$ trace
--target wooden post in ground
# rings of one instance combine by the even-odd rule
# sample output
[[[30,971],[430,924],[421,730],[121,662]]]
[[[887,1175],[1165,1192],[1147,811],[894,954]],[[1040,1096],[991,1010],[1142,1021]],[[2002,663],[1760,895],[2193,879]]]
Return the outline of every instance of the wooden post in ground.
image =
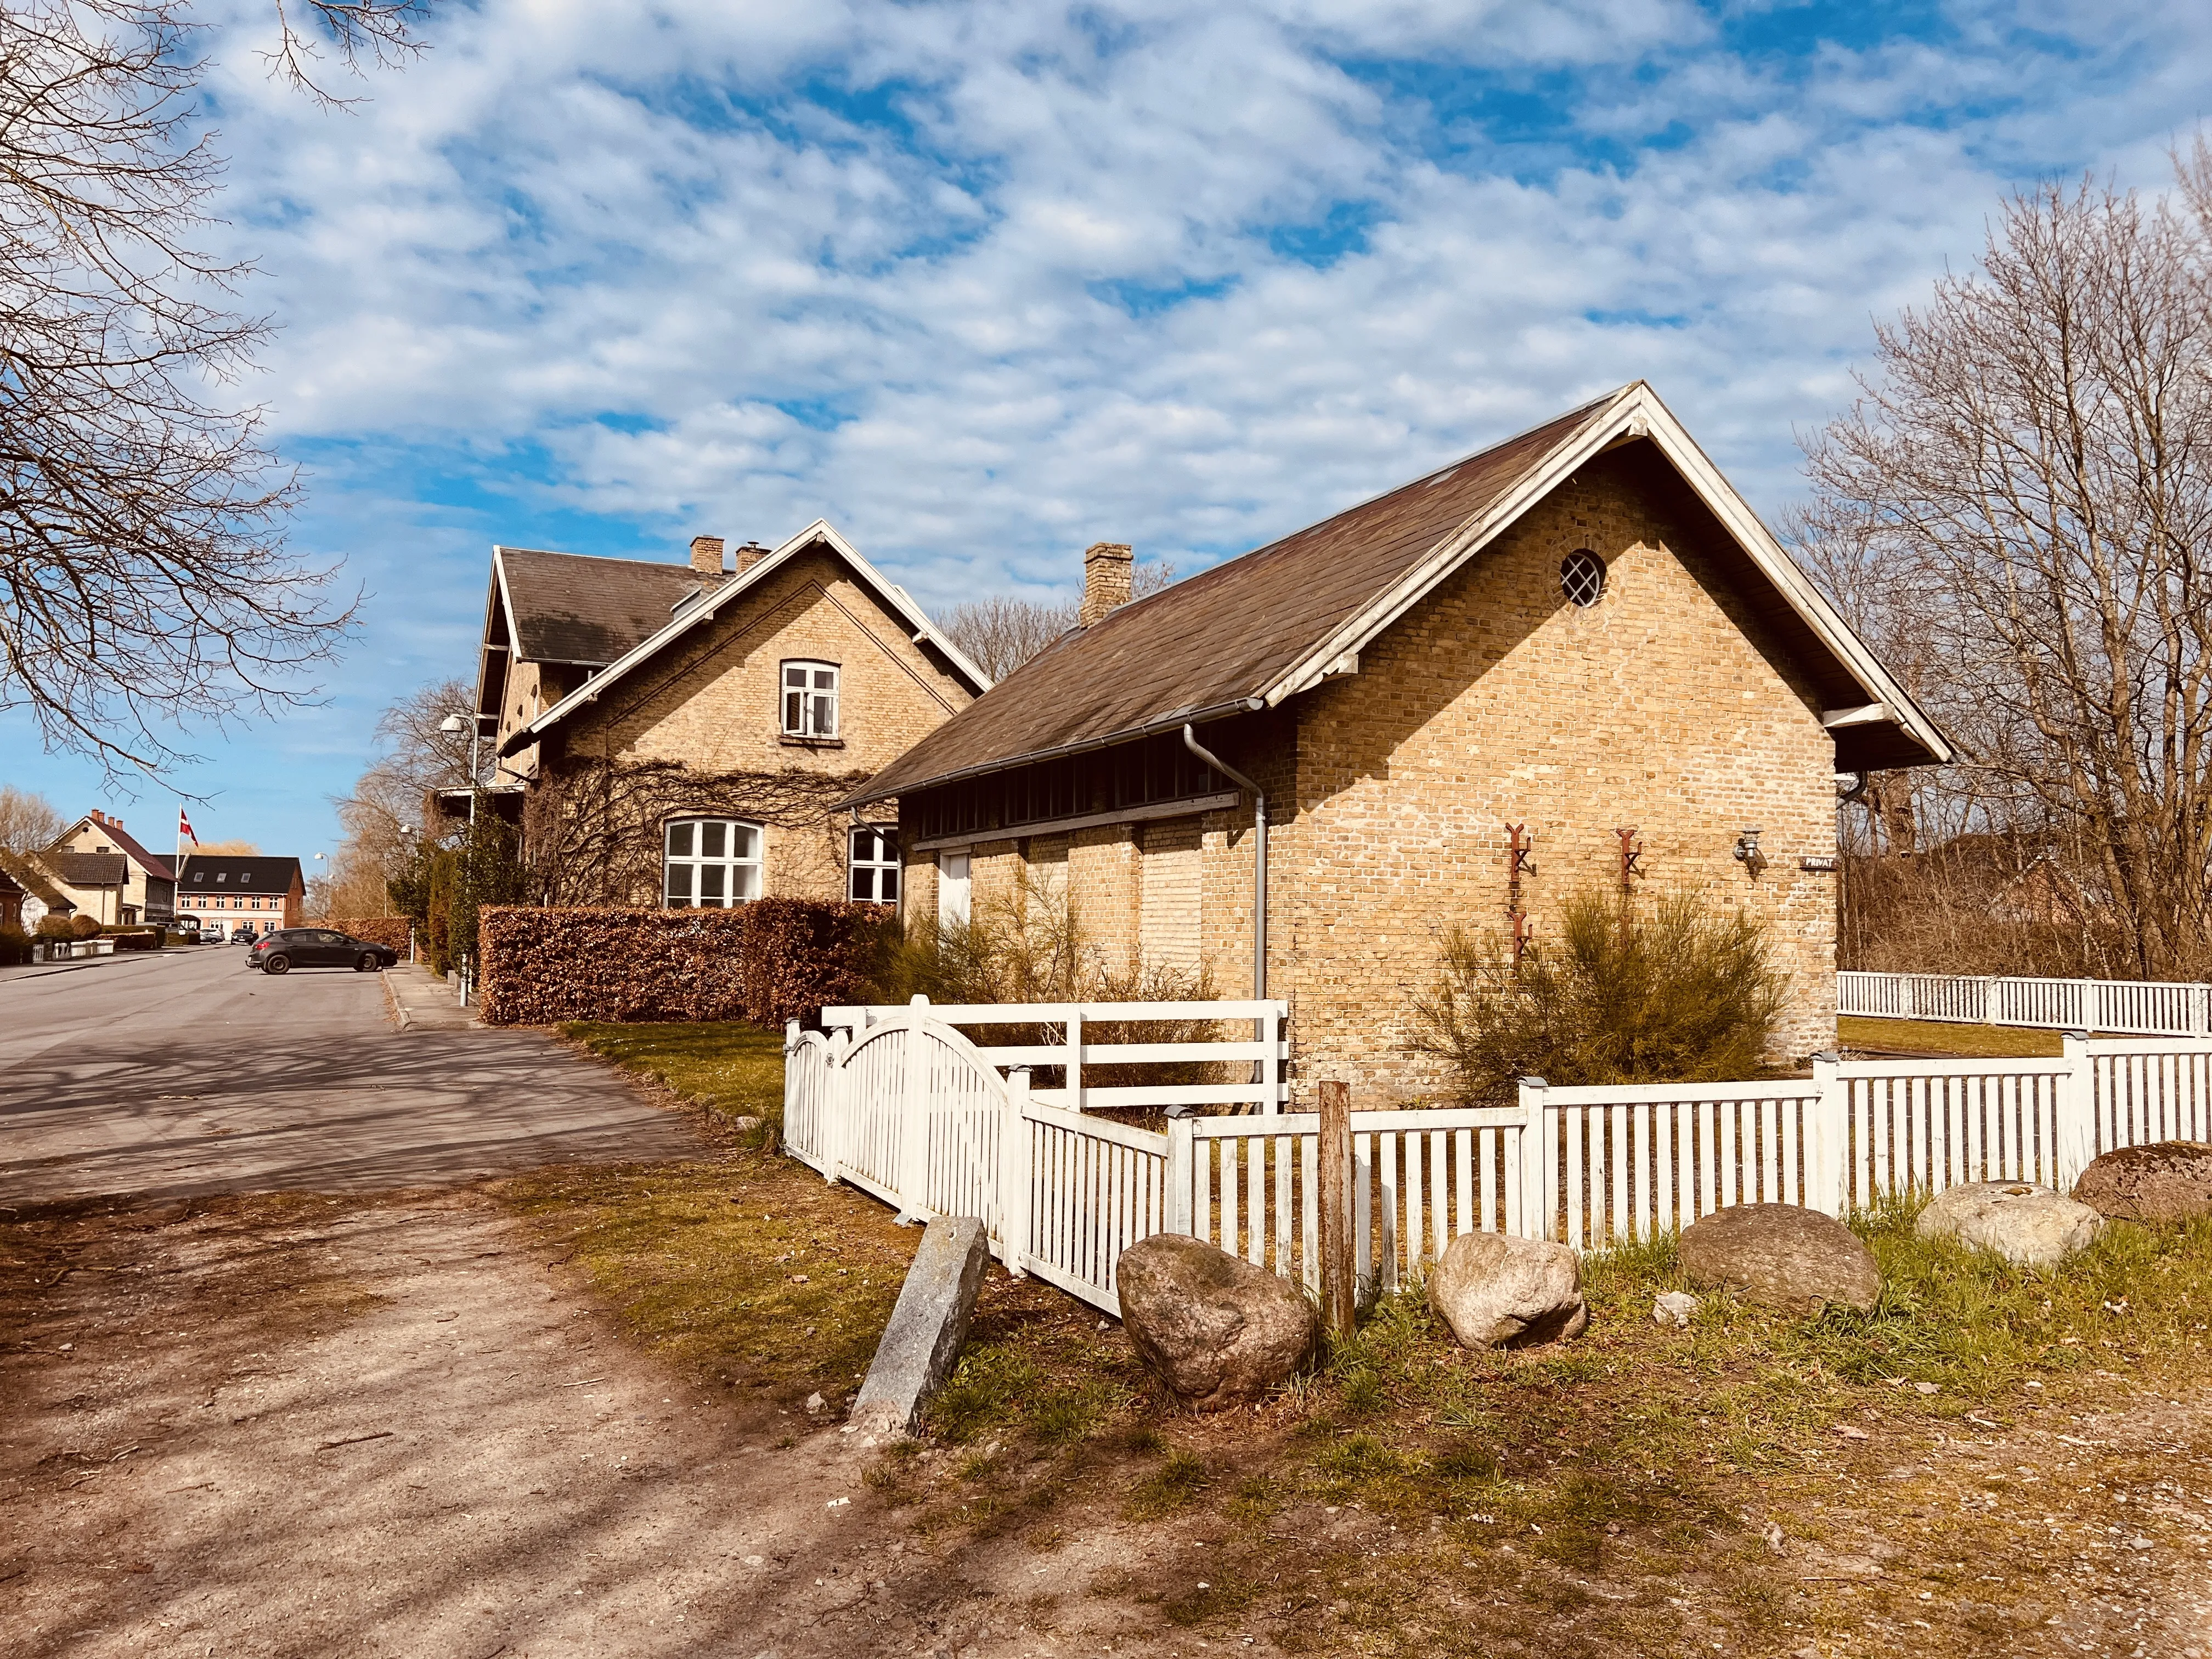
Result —
[[[1356,1291],[1350,1228],[1351,1143],[1349,1085],[1342,1081],[1324,1081],[1318,1084],[1319,1127],[1318,1169],[1323,1321],[1332,1336],[1347,1336],[1352,1334]]]

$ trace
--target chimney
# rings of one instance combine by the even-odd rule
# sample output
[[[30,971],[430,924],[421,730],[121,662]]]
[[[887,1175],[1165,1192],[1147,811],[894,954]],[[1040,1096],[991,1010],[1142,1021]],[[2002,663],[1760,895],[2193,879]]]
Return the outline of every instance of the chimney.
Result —
[[[770,550],[755,541],[750,540],[736,550],[734,556],[734,574],[742,574],[769,553]]]
[[[1085,589],[1079,615],[1079,625],[1087,628],[1131,599],[1133,580],[1133,549],[1127,544],[1097,543],[1087,549],[1084,556]]]
[[[720,581],[724,574],[724,542],[720,537],[695,536],[690,542],[690,568],[698,574],[702,586],[713,586]]]

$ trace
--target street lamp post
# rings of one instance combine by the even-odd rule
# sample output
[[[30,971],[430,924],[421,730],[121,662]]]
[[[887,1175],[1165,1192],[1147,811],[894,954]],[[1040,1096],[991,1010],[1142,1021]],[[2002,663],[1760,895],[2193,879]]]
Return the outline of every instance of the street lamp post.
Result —
[[[472,830],[476,819],[477,805],[476,798],[480,781],[480,766],[478,756],[480,736],[479,723],[458,713],[449,714],[441,723],[441,730],[448,733],[458,733],[465,728],[471,734],[471,741],[469,821]]]

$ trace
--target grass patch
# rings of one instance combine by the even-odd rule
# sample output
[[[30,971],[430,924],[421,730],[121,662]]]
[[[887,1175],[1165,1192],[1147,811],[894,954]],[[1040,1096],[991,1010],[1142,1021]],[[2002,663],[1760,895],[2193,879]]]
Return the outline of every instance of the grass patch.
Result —
[[[786,1409],[815,1390],[840,1406],[864,1376],[921,1234],[893,1225],[889,1210],[827,1185],[817,1176],[782,1155],[742,1150],[725,1158],[684,1163],[544,1173],[498,1184],[495,1192],[531,1225],[553,1260],[580,1268],[634,1336],[690,1372],[718,1386],[751,1392]]]
[[[782,1032],[738,1022],[630,1024],[574,1021],[559,1027],[562,1035],[625,1069],[652,1076],[678,1095],[728,1116],[751,1115],[781,1132],[784,1067]]]
[[[1845,1016],[1838,1019],[1838,1042],[1844,1049],[1867,1049],[1968,1058],[2046,1057],[2063,1053],[2063,1033],[2042,1029]]]

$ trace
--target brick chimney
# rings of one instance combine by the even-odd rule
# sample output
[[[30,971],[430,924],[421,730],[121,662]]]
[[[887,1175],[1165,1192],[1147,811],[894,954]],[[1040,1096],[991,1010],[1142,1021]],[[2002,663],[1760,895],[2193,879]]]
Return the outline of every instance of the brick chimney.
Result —
[[[724,543],[722,538],[702,535],[692,538],[690,548],[690,568],[698,574],[702,586],[711,586],[720,582],[724,574]]]
[[[1133,550],[1129,544],[1099,543],[1088,547],[1084,556],[1085,588],[1079,615],[1079,625],[1088,628],[1131,599],[1133,581]]]
[[[734,574],[742,574],[767,556],[772,550],[754,541],[750,540],[737,550],[734,556]]]

